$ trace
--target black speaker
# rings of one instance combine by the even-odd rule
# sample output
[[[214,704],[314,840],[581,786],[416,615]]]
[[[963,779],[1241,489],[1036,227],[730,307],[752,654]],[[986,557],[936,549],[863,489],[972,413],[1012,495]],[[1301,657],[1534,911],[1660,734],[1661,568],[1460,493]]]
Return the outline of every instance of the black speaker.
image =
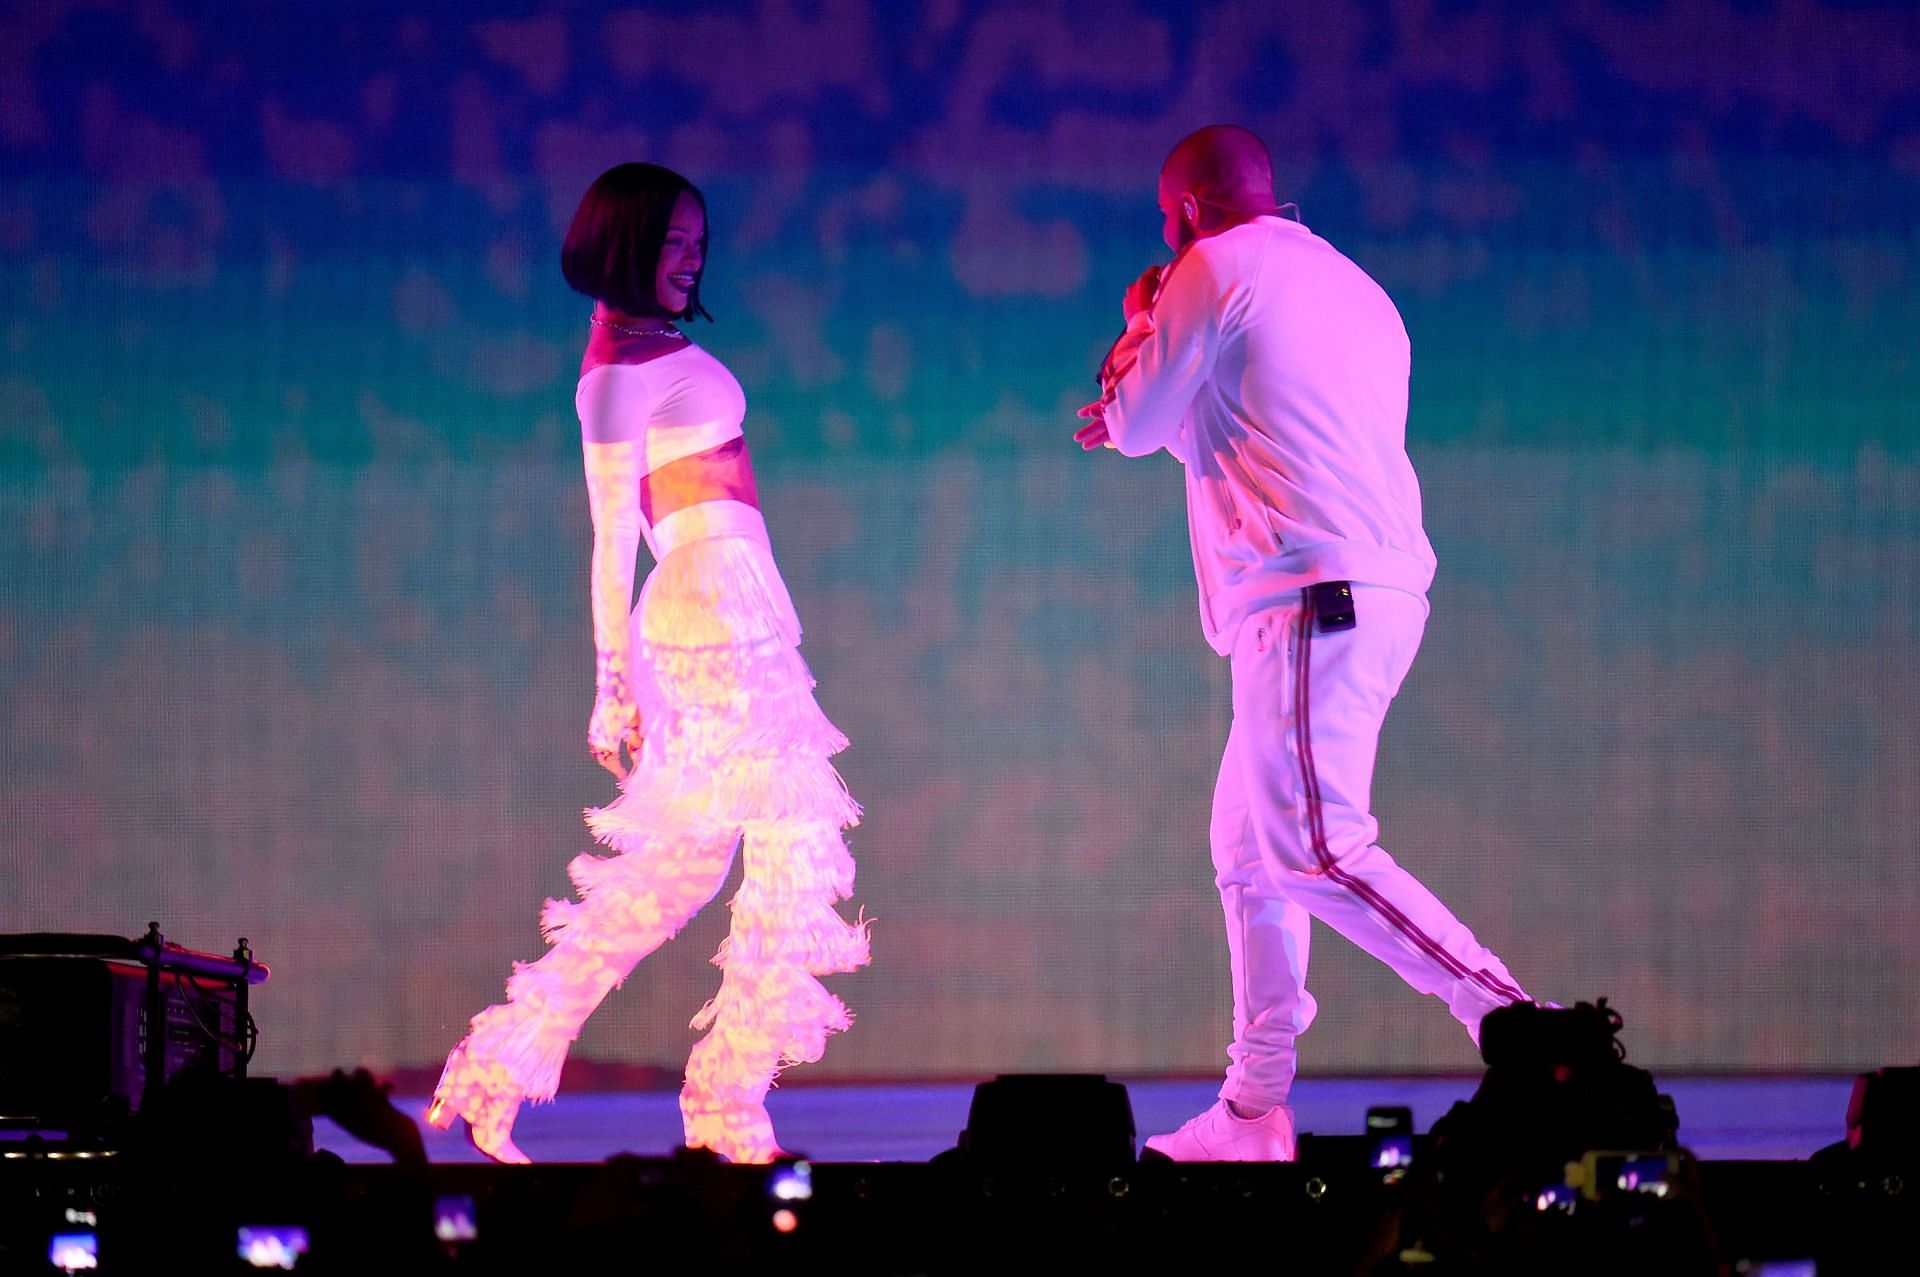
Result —
[[[1861,1153],[1892,1154],[1911,1160],[1920,1144],[1920,1067],[1892,1067],[1856,1076],[1846,1114],[1847,1146]]]
[[[166,942],[155,925],[138,941],[114,936],[47,933],[0,936],[0,1126],[90,1133],[110,1126],[138,1110],[146,1097],[174,1078],[192,1075],[242,1077],[256,1037],[247,1006],[247,988],[268,978],[268,968],[254,961],[244,939],[231,958],[189,951]]]
[[[1108,1081],[1104,1075],[1002,1075],[975,1088],[966,1129],[960,1134],[957,1152],[970,1164],[1006,1166],[1061,1165],[1116,1165],[1135,1161],[1135,1125],[1128,1092],[1123,1084]]]

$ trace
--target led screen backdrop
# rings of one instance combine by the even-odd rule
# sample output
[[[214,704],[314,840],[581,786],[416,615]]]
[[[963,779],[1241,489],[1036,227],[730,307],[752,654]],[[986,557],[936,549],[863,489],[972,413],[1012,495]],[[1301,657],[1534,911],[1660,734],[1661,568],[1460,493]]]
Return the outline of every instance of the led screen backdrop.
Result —
[[[585,508],[571,395],[588,306],[558,278],[557,240],[585,183],[615,161],[656,159],[702,183],[713,210],[707,345],[739,374],[776,550],[800,607],[823,704],[856,742],[841,762],[868,815],[852,839],[876,936],[874,966],[834,982],[861,1020],[807,1076],[933,1076],[1017,1069],[1210,1072],[1224,1062],[1227,977],[1204,837],[1212,773],[1227,727],[1226,671],[1198,636],[1177,464],[1079,453],[1069,438],[1127,282],[1161,250],[1152,182],[1168,145],[1201,122],[1238,120],[1271,141],[1283,195],[1394,294],[1414,341],[1411,443],[1441,564],[1426,647],[1389,722],[1376,791],[1385,839],[1545,997],[1613,997],[1636,1059],[1660,1068],[1851,1069],[1913,1058],[1920,968],[1920,476],[1914,347],[1920,316],[1920,36],[1905,6],[1852,3],[1019,4],[783,0],[670,6],[66,3],[8,5],[0,34],[0,930],[140,931],[150,917],[199,948],[249,937],[276,974],[258,999],[266,1071],[432,1064],[538,940],[536,910],[587,841],[578,812],[611,792],[581,744],[591,692]],[[1444,1012],[1323,931],[1310,1070],[1467,1068],[1472,1051]],[[725,923],[717,903],[589,1023],[583,1056],[677,1066]]]

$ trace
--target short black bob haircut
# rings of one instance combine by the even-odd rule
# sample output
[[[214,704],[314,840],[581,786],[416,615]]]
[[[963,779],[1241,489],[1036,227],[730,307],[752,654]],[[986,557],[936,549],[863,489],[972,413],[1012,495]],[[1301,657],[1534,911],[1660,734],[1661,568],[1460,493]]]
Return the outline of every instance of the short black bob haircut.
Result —
[[[684,321],[698,316],[713,319],[700,302],[698,275],[688,293],[686,309],[678,314],[666,312],[659,302],[656,284],[658,265],[675,204],[682,191],[692,193],[705,215],[706,203],[699,189],[669,168],[635,161],[610,168],[592,183],[580,202],[560,250],[562,274],[573,289],[632,317],[655,316]]]

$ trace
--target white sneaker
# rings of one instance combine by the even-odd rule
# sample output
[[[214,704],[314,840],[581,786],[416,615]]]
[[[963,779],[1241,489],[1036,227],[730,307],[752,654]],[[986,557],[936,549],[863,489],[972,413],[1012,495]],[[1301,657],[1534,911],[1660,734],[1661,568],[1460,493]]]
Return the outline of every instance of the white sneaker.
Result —
[[[1244,1119],[1233,1114],[1224,1098],[1173,1132],[1148,1138],[1145,1146],[1176,1161],[1189,1162],[1269,1161],[1288,1162],[1295,1160],[1296,1147],[1293,1114],[1286,1104],[1277,1105],[1260,1118]]]

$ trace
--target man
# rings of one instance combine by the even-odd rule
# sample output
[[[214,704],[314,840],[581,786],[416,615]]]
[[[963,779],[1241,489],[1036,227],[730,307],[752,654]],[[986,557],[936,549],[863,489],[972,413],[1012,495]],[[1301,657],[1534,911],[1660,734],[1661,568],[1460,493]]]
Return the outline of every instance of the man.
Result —
[[[1131,457],[1165,448],[1185,464],[1189,522],[1203,628],[1212,648],[1230,659],[1234,716],[1215,794],[1210,843],[1228,928],[1235,1032],[1219,1103],[1148,1146],[1178,1160],[1292,1160],[1295,1144],[1288,1094],[1297,1068],[1295,1042],[1317,1010],[1305,987],[1311,914],[1390,966],[1417,990],[1439,996],[1474,1038],[1485,1013],[1528,996],[1447,907],[1377,846],[1370,785],[1381,724],[1422,639],[1435,560],[1422,526],[1418,483],[1404,448],[1410,357],[1407,333],[1391,300],[1362,270],[1275,205],[1270,157],[1257,136],[1233,126],[1209,126],[1179,142],[1162,168],[1158,194],[1173,263],[1147,272],[1125,294],[1126,330],[1101,370],[1103,393],[1075,437],[1088,450],[1108,445]]]

